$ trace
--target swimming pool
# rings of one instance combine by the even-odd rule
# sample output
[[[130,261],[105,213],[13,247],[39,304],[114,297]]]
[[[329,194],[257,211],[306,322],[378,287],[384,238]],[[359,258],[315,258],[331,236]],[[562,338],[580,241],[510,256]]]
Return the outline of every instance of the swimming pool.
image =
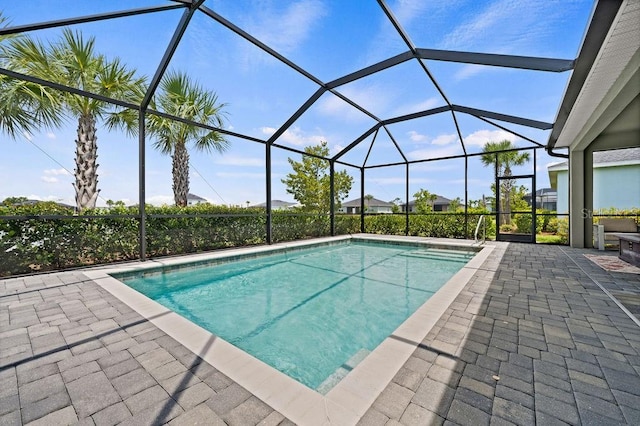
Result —
[[[458,271],[473,256],[473,252],[436,249],[414,244],[387,244],[351,240],[333,244],[283,251],[275,254],[244,259],[236,257],[233,262],[217,261],[215,265],[123,275],[118,278],[131,287],[311,388],[325,394],[343,377]]]

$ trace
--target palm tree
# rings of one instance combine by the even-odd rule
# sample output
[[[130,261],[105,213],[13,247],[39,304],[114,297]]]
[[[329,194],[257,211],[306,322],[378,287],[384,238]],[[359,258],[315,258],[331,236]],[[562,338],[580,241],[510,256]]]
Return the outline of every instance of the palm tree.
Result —
[[[155,138],[154,147],[162,153],[172,157],[172,170],[174,199],[176,206],[186,206],[189,189],[189,154],[186,146],[191,143],[195,149],[207,152],[215,151],[223,152],[229,147],[229,142],[219,132],[172,120],[152,114],[151,113],[147,118],[147,126],[150,136]],[[226,105],[218,102],[217,94],[206,90],[196,82],[191,80],[185,73],[170,71],[162,79],[159,86],[159,91],[151,102],[150,107],[175,116],[209,126],[219,128],[223,126],[223,109]]]
[[[43,92],[41,86],[25,81],[14,79],[0,73],[0,131],[15,139],[21,134],[32,133],[41,127],[52,127],[60,123],[55,112],[59,106],[58,97],[54,96],[48,92]],[[20,35],[11,35],[7,36],[0,36],[0,66],[9,69],[20,71],[19,65],[11,53],[10,45],[20,38]],[[0,13],[0,28],[7,27],[9,20]]]
[[[102,96],[128,101],[134,103],[143,97],[145,78],[136,77],[136,70],[127,68],[118,58],[110,60],[95,51],[95,41],[93,37],[85,39],[81,33],[65,29],[60,40],[47,46],[28,37],[22,37],[12,40],[9,49],[10,60],[17,65],[18,69],[26,74]],[[108,123],[121,108],[106,102],[66,92],[59,92],[39,85],[40,95],[37,100],[53,98],[58,100],[53,115],[58,122],[66,118],[77,119],[78,124],[75,157],[75,180],[76,204],[78,211],[95,206],[98,195],[97,131],[96,124],[97,120],[104,120]]]
[[[503,140],[499,142],[487,142],[483,148],[483,154],[481,158],[483,166],[497,166],[497,175],[504,177],[512,176],[512,167],[522,165],[530,160],[530,156],[528,152],[511,151],[507,152],[499,152],[502,151],[516,149],[517,147],[508,140]],[[510,178],[502,181],[500,190],[502,194],[500,198],[501,204],[500,212],[510,213],[511,197],[511,193],[514,183]],[[500,215],[500,224],[511,224],[511,219],[510,214],[505,215]]]
[[[369,210],[371,200],[374,198],[373,195],[369,194],[367,194],[364,196],[365,204],[365,211]]]

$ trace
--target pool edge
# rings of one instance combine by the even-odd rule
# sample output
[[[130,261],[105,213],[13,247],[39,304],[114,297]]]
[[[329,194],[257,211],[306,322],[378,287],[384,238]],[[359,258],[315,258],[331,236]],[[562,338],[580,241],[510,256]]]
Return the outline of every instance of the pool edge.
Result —
[[[127,265],[83,271],[85,275],[126,304],[170,336],[286,417],[299,424],[355,424],[366,412],[473,276],[477,269],[481,267],[494,249],[494,245],[483,245],[472,259],[406,320],[352,371],[324,396],[302,384],[134,290],[108,274],[175,264],[185,261],[186,257],[150,262],[146,265]],[[452,240],[415,237],[381,236],[366,234],[356,234],[352,236],[330,237],[240,249],[220,254],[205,254],[188,256],[192,261],[232,255],[239,252],[261,252],[290,247],[297,247],[328,241],[346,240],[351,238],[375,240],[400,241],[479,250],[468,240]]]

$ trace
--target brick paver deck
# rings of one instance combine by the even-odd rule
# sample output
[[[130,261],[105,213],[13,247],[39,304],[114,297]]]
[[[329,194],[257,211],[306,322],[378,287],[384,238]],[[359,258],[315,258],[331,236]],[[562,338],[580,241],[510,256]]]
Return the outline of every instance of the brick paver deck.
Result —
[[[598,285],[619,296],[640,294],[640,275],[605,272],[581,255],[587,251],[562,247],[516,244],[500,244],[361,420],[362,425],[489,424],[640,424],[640,328]],[[292,424],[289,420],[198,357],[82,274],[77,271],[0,280],[0,425],[112,424],[154,424],[189,425],[196,424],[267,425]]]

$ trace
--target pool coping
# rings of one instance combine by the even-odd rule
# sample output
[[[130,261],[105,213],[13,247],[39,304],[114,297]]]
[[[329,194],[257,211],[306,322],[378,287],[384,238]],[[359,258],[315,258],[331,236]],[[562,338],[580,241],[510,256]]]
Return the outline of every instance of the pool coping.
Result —
[[[382,236],[367,234],[355,234],[345,236],[321,238],[262,246],[227,250],[219,252],[192,255],[175,258],[157,259],[135,264],[127,264],[84,271],[85,275],[136,311],[160,329],[277,411],[295,423],[308,425],[335,424],[356,424],[404,364],[494,249],[494,245],[477,246],[473,241],[416,237]],[[202,328],[129,287],[110,275],[148,270],[188,263],[198,263],[216,259],[247,254],[264,253],[278,249],[297,248],[312,244],[348,240],[353,238],[377,241],[394,241],[426,244],[443,248],[452,247],[479,250],[476,255],[439,290],[421,306],[341,381],[324,396]]]

